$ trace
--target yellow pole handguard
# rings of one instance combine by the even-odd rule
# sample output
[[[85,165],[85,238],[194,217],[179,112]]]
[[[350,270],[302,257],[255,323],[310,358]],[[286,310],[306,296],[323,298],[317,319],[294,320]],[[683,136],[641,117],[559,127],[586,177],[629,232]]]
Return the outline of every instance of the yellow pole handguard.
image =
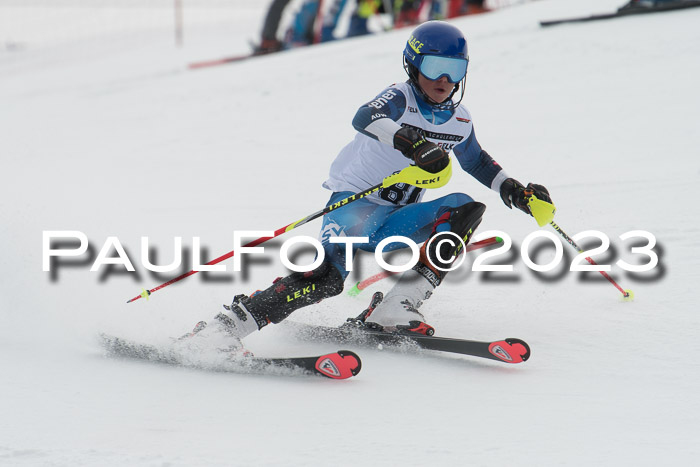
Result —
[[[410,166],[400,171],[385,178],[382,183],[382,187],[387,187],[399,183],[405,183],[417,187],[431,189],[443,187],[448,183],[452,175],[452,163],[450,159],[446,168],[437,173],[430,173],[416,166]]]

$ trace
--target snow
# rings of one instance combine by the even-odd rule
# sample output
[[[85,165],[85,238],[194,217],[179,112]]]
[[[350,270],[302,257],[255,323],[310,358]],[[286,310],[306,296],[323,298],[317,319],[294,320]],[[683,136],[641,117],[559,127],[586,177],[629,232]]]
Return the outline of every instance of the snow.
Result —
[[[697,77],[700,72],[699,9],[540,29],[538,20],[614,11],[622,0],[544,0],[454,21],[468,36],[471,59],[465,102],[473,114],[480,142],[516,179],[546,184],[557,206],[556,222],[569,234],[599,229],[610,237],[615,251],[595,257],[600,263],[647,261],[618,236],[640,229],[655,234],[660,263],[652,272],[629,275],[613,264],[614,278],[637,294],[634,302],[622,303],[617,290],[597,275],[565,272],[575,252],[566,245],[564,266],[540,279],[519,259],[519,244],[537,228],[532,219],[504,208],[498,196],[458,170],[449,186],[431,197],[462,190],[489,206],[480,230],[502,230],[514,240],[513,273],[469,273],[472,256],[424,306],[428,319],[442,335],[487,340],[520,337],[532,346],[532,359],[516,367],[467,357],[398,354],[357,348],[364,365],[359,377],[343,382],[322,379],[212,373],[105,357],[95,338],[100,331],[148,341],[178,335],[211,316],[236,293],[249,293],[285,273],[277,257],[280,241],[241,273],[199,274],[127,306],[127,299],[168,279],[142,267],[140,238],[147,235],[161,265],[172,262],[174,236],[191,250],[194,237],[200,237],[204,255],[210,259],[231,250],[234,230],[274,230],[322,208],[329,195],[320,185],[336,152],[354,135],[350,122],[357,107],[392,82],[404,79],[400,56],[407,29],[190,72],[185,64],[240,53],[261,25],[264,3],[243,10],[234,29],[224,22],[202,22],[199,36],[186,30],[184,49],[175,49],[171,32],[158,27],[48,45],[46,40],[0,38],[26,46],[0,50],[0,151],[2,155],[0,289],[0,466],[439,465],[510,466],[690,464],[699,455],[700,415],[699,321],[693,293],[699,281],[697,184],[700,174]],[[79,230],[88,236],[91,254],[42,272],[42,231]],[[356,299],[343,296],[295,313],[293,320],[336,325],[362,310],[372,291],[389,287],[389,278]],[[277,325],[248,338],[248,346],[258,355],[307,355],[334,349],[328,345],[294,341]],[[138,272],[127,274],[121,266],[89,272],[96,255],[110,236],[118,237]],[[370,256],[363,256],[348,284],[379,271]],[[315,237],[318,221],[296,231]],[[216,30],[237,36],[218,40]],[[551,249],[537,257],[544,264]]]

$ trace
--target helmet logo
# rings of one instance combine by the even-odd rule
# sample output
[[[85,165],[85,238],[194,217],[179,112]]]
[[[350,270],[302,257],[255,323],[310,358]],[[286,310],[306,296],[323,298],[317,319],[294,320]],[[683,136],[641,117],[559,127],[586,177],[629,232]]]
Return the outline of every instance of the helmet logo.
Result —
[[[412,35],[411,35],[408,41],[408,45],[418,54],[421,54],[420,50],[424,44],[417,39]]]

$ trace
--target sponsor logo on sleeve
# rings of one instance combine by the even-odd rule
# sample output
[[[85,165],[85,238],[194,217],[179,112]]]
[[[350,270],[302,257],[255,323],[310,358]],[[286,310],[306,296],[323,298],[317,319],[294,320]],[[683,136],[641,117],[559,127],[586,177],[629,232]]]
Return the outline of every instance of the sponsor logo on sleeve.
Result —
[[[376,99],[368,104],[368,106],[371,106],[377,109],[381,109],[385,105],[397,95],[396,91],[392,90],[393,89],[389,89]]]

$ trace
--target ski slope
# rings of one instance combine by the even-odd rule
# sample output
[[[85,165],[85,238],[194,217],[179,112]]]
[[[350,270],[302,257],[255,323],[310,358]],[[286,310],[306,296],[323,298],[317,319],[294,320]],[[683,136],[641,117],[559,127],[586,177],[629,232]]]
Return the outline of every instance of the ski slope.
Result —
[[[563,265],[543,278],[531,272],[519,256],[523,239],[538,228],[532,219],[504,207],[498,196],[458,169],[449,185],[430,197],[462,190],[488,206],[480,231],[499,230],[513,238],[512,273],[470,273],[471,255],[423,307],[438,335],[488,340],[519,337],[532,346],[532,359],[516,367],[467,357],[399,354],[362,348],[363,371],[353,380],[222,374],[107,358],[96,342],[99,331],[152,342],[180,335],[201,319],[210,318],[237,293],[250,293],[286,273],[277,256],[283,236],[242,272],[199,274],[127,306],[127,299],[166,280],[142,267],[140,238],[147,235],[161,265],[172,262],[175,236],[189,253],[197,236],[206,260],[232,250],[234,230],[274,230],[322,208],[330,194],[320,186],[336,153],[355,134],[350,122],[357,108],[391,83],[405,79],[400,56],[410,29],[291,51],[200,71],[186,71],[188,62],[217,58],[227,48],[213,36],[176,50],[169,35],[126,34],[0,53],[0,153],[2,160],[0,254],[0,465],[7,466],[320,466],[324,465],[627,466],[690,465],[700,454],[700,371],[696,287],[700,280],[698,186],[700,174],[697,77],[700,73],[700,9],[541,29],[538,20],[613,11],[623,0],[545,0],[454,21],[468,37],[471,59],[464,102],[471,111],[480,143],[513,177],[547,185],[557,206],[556,222],[570,235],[587,230],[603,231],[612,241],[611,250],[595,258],[601,263],[644,262],[619,235],[641,229],[656,236],[659,265],[648,273],[629,274],[612,265],[618,283],[636,292],[635,302],[623,303],[617,290],[597,275],[566,272],[575,252],[566,244]],[[341,296],[293,314],[294,321],[337,325],[362,310],[374,290],[385,290],[392,284],[386,279],[356,298]],[[42,272],[42,231],[81,231],[89,238],[90,254]],[[261,356],[304,355],[335,349],[328,345],[294,341],[280,324],[248,338],[249,349]],[[108,237],[118,237],[137,271],[129,274],[120,266],[89,270]],[[371,256],[361,256],[347,285],[379,271]],[[255,35],[259,25],[244,14],[233,53]],[[289,234],[316,236],[318,221]],[[546,264],[554,250],[544,247],[536,261]]]

